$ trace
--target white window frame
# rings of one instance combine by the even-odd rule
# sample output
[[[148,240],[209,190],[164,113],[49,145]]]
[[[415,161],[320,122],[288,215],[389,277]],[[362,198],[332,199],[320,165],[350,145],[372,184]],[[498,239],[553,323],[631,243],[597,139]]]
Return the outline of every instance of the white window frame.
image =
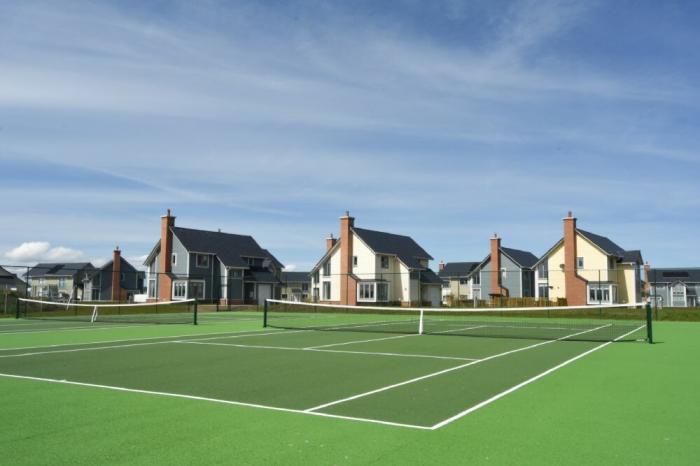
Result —
[[[357,298],[358,302],[389,302],[389,287],[387,282],[359,282],[357,289]],[[380,285],[386,287],[386,299],[379,299],[379,293],[378,293]]]
[[[172,285],[171,295],[173,301],[179,300],[183,300],[187,299],[188,289],[188,280],[173,280]],[[179,287],[184,285],[184,295],[180,296],[181,295],[176,295],[176,291]]]
[[[157,287],[156,283],[157,283],[156,279],[150,279],[149,277],[148,283],[148,287],[147,296],[150,298],[156,298],[157,296]]]
[[[190,292],[192,283],[201,283],[202,285],[202,296],[201,298],[197,297],[194,298],[204,300],[206,297],[206,284],[205,280],[189,280],[188,282],[186,294],[187,294],[187,299],[191,298],[190,297]]]
[[[210,265],[210,257],[208,254],[204,254],[196,253],[195,256],[195,264],[197,268],[201,268],[208,269]],[[200,258],[205,258],[206,260],[206,265],[201,265],[200,262]]]
[[[332,289],[331,282],[329,281],[324,281],[322,287],[323,300],[327,301],[332,299]],[[326,294],[326,290],[328,291]]]
[[[617,289],[616,285],[608,283],[589,283],[587,287],[587,305],[610,304],[614,304],[616,300],[617,296]],[[595,298],[591,300],[591,291],[596,290],[600,291],[600,295],[596,294]],[[608,295],[607,299],[603,299],[603,295],[606,290]]]
[[[331,274],[331,263],[330,259],[324,263],[322,267],[323,269],[323,275],[326,276],[330,276]]]
[[[389,269],[390,267],[390,263],[389,256],[383,255],[381,255],[380,258],[380,268],[383,269]],[[385,264],[386,261],[386,266]]]
[[[177,265],[177,253],[171,253],[171,266],[173,266]]]
[[[676,304],[676,300],[674,294],[675,294],[674,290],[676,286],[682,286],[683,292],[683,305],[679,307],[687,307],[687,286],[681,283],[675,283],[677,284],[672,284],[670,287],[670,307],[677,307]]]

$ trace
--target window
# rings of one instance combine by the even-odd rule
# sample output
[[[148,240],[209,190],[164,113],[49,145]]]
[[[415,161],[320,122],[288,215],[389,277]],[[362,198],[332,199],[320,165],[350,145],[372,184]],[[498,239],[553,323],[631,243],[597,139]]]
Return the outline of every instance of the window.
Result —
[[[324,282],[323,285],[323,299],[326,300],[330,300],[331,298],[331,283],[329,282]]]
[[[353,256],[353,266],[355,266],[355,268],[358,264],[358,258],[357,256]]]
[[[472,275],[473,282],[473,285],[480,285],[480,273],[478,272]]]
[[[121,272],[120,275],[120,279],[122,282],[126,280],[126,274],[123,272]]]
[[[302,283],[302,291],[304,292],[308,292],[309,288],[309,283]]]
[[[326,276],[330,276],[331,274],[331,264],[329,259],[323,266],[323,275]]]
[[[409,276],[410,279],[413,280],[419,280],[420,278],[420,271],[412,270],[414,271],[410,271]]]
[[[186,299],[187,295],[187,281],[173,281],[173,289],[172,298],[175,300],[179,300]]]
[[[588,304],[612,304],[615,299],[615,289],[613,285],[609,284],[589,284]]]
[[[614,270],[616,267],[616,261],[613,257],[609,257],[608,260],[608,267],[610,270]]]
[[[155,298],[156,296],[156,280],[151,278],[148,282],[148,297],[151,298]]]
[[[672,287],[672,300],[671,305],[677,307],[686,307],[686,289],[684,285],[680,283],[677,284]]]
[[[374,301],[374,295],[375,283],[360,283],[359,286],[359,291],[358,289],[359,294],[358,299],[364,301]]]
[[[176,264],[177,266],[177,255],[176,253],[172,253],[171,258],[171,265],[175,266]]]
[[[468,284],[468,279],[466,278],[460,278],[459,280],[459,284],[464,285]]]
[[[537,268],[538,274],[539,279],[548,279],[548,265],[546,261],[540,264],[539,264]]]
[[[388,301],[388,283],[377,283],[376,290],[377,301],[381,301],[383,302]]]
[[[65,288],[66,286],[66,278],[64,277],[59,277],[58,282],[58,287],[61,288]]]
[[[388,269],[389,267],[389,257],[387,256],[380,256],[380,264],[382,269]]]
[[[318,301],[319,299],[319,289],[318,287],[314,287],[312,293],[312,298],[314,302]]]
[[[317,283],[319,282],[319,272],[317,269],[314,273],[313,278],[314,282]]]
[[[201,300],[205,299],[205,282],[202,280],[191,280],[189,286],[190,286],[188,298],[192,299],[196,299]]]
[[[549,286],[545,284],[541,284],[538,288],[539,288],[539,292],[538,294],[539,298],[544,299],[548,299],[549,297]]]
[[[584,267],[584,258],[582,257],[577,257],[576,260],[576,267],[579,269],[583,269]]]
[[[358,288],[358,301],[384,302],[388,300],[388,283],[382,282],[360,282]]]
[[[501,280],[504,281],[507,279],[507,269],[503,268],[501,270]]]
[[[243,271],[239,269],[233,269],[229,271],[229,276],[232,278],[238,279],[242,278],[243,274]]]
[[[286,300],[288,295],[286,293],[282,293],[284,294],[281,294],[281,298],[282,300]]]
[[[203,254],[196,254],[196,267],[201,268],[208,268],[209,266],[209,255]]]

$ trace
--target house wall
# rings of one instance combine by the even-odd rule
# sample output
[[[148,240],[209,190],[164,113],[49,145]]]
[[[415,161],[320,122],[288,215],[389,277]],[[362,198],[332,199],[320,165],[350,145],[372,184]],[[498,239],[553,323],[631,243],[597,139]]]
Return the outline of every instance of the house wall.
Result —
[[[313,288],[318,288],[319,301],[324,302],[340,302],[340,286],[341,282],[340,269],[340,254],[341,248],[337,247],[325,261],[330,261],[331,267],[330,276],[325,276],[323,273],[323,263],[320,264],[318,269],[319,277],[318,283],[314,280],[313,273],[311,279],[311,288],[310,292],[313,297]],[[324,299],[323,290],[323,282],[331,282],[331,299],[329,300]]]
[[[581,270],[576,270],[579,276],[590,282],[594,282],[601,281],[601,282],[614,281],[608,272],[608,255],[602,252],[594,245],[577,233],[577,257],[584,257],[584,268]]]
[[[479,272],[480,279],[480,283],[479,287],[481,291],[481,299],[488,299],[491,292],[491,275],[490,271],[491,267],[491,261],[489,257],[485,263],[480,266]]]
[[[439,286],[423,285],[421,290],[422,300],[423,303],[428,303],[432,307],[440,307],[441,303],[441,290]]]
[[[501,258],[501,269],[506,269],[506,277],[501,279],[501,286],[508,289],[508,296],[513,297],[522,297],[522,276],[520,267],[507,256],[503,254],[500,254]],[[498,275],[502,277],[502,274]]]

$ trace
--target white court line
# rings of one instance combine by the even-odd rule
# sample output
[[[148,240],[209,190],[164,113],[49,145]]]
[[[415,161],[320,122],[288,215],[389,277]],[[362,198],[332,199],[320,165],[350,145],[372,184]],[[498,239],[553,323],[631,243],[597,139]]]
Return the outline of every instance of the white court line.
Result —
[[[154,342],[147,342],[119,345],[101,346],[86,348],[76,348],[51,351],[39,351],[35,352],[5,355],[0,355],[0,358],[22,357],[49,354],[99,350],[108,349],[115,349],[142,346],[173,343],[178,343],[178,340],[172,340],[172,338],[179,338],[166,336],[164,337],[155,337],[150,339],[159,338],[166,339],[170,338],[169,340]],[[297,333],[295,332],[290,332],[276,331],[271,333],[247,333],[235,335],[228,333],[223,336],[219,336],[201,339],[206,340],[225,338],[240,338],[278,334]],[[184,335],[188,337],[193,335]],[[91,344],[98,344],[96,343],[88,343]]]
[[[191,395],[136,389],[105,385],[46,378],[0,373],[0,377],[37,381],[104,389],[123,392],[136,393],[186,399],[210,402],[231,405],[256,408],[268,410],[310,415],[322,417],[364,422],[391,426],[426,430],[430,430],[430,427],[417,425],[405,424],[366,418],[353,417],[323,413],[307,412],[301,410],[250,403],[218,399]]]
[[[463,411],[451,417],[432,426],[430,430],[436,430],[457,420],[517,390],[575,361],[603,348],[645,327],[645,324],[635,329],[612,340],[595,347],[541,373],[494,396]]]
[[[374,339],[358,340],[347,342],[337,343],[303,348],[309,350],[314,349],[318,349],[363,343],[395,339],[410,337],[420,336],[422,334],[416,333],[410,334],[396,336],[377,338]],[[437,332],[431,332],[427,335],[432,335],[456,332],[461,331],[469,330],[486,327],[482,325],[480,326],[476,326],[456,329],[448,330]],[[472,359],[467,359],[468,360],[474,360]]]
[[[607,324],[602,326],[562,337],[558,339],[542,342],[501,353],[473,361],[457,366],[432,373],[380,388],[345,398],[309,408],[304,411],[311,412],[371,395],[423,380],[454,371],[473,365],[511,354],[549,344],[586,333],[601,329],[609,326],[612,324]]]
[[[6,331],[0,330],[0,336],[5,335],[48,333],[56,332],[57,330],[61,331],[74,330],[101,330],[123,328],[135,328],[155,325],[156,324],[142,325],[137,324],[131,325],[113,325],[91,326],[87,322],[86,325],[78,327],[66,327],[46,328],[41,330],[11,331]]]
[[[421,358],[451,360],[474,361],[477,359],[459,357],[432,355],[401,353],[373,352],[354,351],[344,350],[334,350],[310,348],[287,347],[260,345],[252,345],[225,343],[202,342],[193,340],[180,340],[171,343],[193,344],[244,348],[259,349],[285,350],[290,351],[304,351],[334,353],[366,355],[400,357]]]

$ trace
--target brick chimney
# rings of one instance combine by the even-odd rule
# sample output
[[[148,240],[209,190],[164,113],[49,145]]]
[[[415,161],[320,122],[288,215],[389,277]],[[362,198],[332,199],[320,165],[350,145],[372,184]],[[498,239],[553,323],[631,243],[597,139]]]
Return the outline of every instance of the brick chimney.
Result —
[[[172,268],[171,260],[172,256],[172,247],[173,243],[171,227],[175,226],[175,217],[170,215],[172,214],[169,208],[167,214],[161,217],[160,248],[158,281],[159,285],[159,299],[163,301],[168,301],[172,299],[172,279],[170,275]]]
[[[350,216],[349,211],[346,211],[344,216],[340,217],[340,240],[341,244],[340,271],[341,275],[340,280],[340,300],[342,304],[357,305],[357,295],[355,278],[351,276],[352,272],[353,245],[352,232],[354,225],[354,218]]]
[[[445,266],[445,265],[444,261],[441,260],[439,264],[438,263],[439,271],[440,271],[444,270]]]
[[[113,252],[112,277],[111,284],[112,282],[111,291],[111,301],[119,301],[122,299],[121,286],[121,252],[118,245]]]
[[[564,229],[564,248],[565,260],[564,264],[565,286],[565,291],[568,305],[585,305],[587,302],[587,282],[578,275],[576,267],[577,251],[576,238],[577,220],[570,210],[567,217],[563,219]]]
[[[651,272],[651,267],[649,263],[647,262],[646,261],[643,267],[644,269],[644,278],[643,291],[646,296],[650,296],[651,294],[651,279],[652,281]]]
[[[490,241],[490,251],[491,283],[491,290],[490,294],[494,296],[502,296],[501,277],[501,260],[500,255],[501,239],[495,232]]]
[[[338,239],[334,238],[332,232],[327,239],[326,237],[326,252],[330,251],[336,244]]]

